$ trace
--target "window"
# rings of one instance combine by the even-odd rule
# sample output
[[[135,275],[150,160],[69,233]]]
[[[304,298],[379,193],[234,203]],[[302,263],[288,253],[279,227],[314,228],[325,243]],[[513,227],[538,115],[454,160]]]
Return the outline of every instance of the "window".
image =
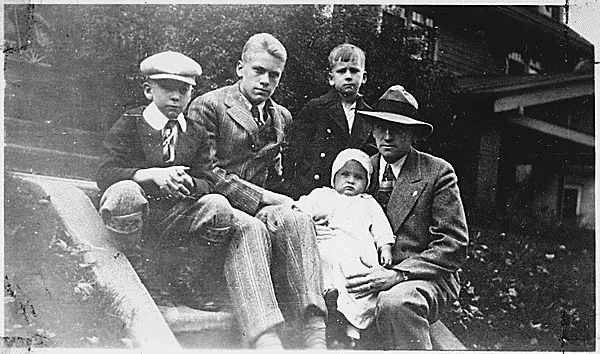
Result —
[[[412,14],[412,21],[417,23],[419,24],[423,24],[424,22],[424,18],[422,14],[413,11]]]
[[[530,58],[527,69],[527,74],[538,74],[542,69],[541,63]]]
[[[524,63],[520,53],[514,52],[510,52],[506,60],[506,75],[512,75],[517,76],[525,74],[525,63]]]

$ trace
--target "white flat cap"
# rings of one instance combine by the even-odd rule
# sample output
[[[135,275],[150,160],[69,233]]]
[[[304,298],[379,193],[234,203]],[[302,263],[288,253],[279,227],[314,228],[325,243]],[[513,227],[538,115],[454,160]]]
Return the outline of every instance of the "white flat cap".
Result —
[[[196,85],[195,78],[200,75],[202,72],[201,66],[194,60],[180,53],[171,51],[166,51],[151,56],[143,60],[140,64],[140,73],[150,79],[171,79],[181,81],[192,85]]]

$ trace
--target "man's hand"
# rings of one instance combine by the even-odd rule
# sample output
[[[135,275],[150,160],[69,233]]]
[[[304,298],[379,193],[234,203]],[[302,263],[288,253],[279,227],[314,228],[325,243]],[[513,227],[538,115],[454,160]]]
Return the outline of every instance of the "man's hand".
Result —
[[[346,287],[349,293],[354,293],[357,299],[389,289],[403,280],[402,272],[392,269],[387,269],[379,265],[375,265],[373,266],[365,263],[361,257],[361,260],[365,266],[370,267],[366,271],[354,274],[350,274],[346,275],[347,284]]]
[[[276,205],[287,204],[291,205],[293,203],[293,199],[289,197],[282,194],[279,194],[271,191],[265,190],[262,195],[260,203],[262,207],[263,206]]]
[[[189,167],[183,166],[170,166],[172,167],[158,168],[159,167],[137,170],[132,179],[137,182],[153,182],[161,191],[166,196],[179,198],[183,198],[191,194],[191,190],[194,186],[194,182],[191,176],[186,173]]]

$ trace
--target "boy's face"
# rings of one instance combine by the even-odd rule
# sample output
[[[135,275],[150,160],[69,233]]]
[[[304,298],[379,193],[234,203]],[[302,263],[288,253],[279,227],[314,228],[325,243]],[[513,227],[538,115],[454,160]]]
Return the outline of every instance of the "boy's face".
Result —
[[[266,51],[261,49],[251,49],[245,61],[242,60],[238,61],[236,71],[241,80],[240,83],[240,89],[243,95],[253,104],[259,104],[265,101],[271,96],[278,85],[284,69],[285,62],[280,59],[273,56]]]
[[[144,84],[144,93],[146,98],[154,102],[159,110],[169,119],[176,119],[183,111],[187,106],[191,99],[192,86],[181,81],[169,79],[162,79],[158,80],[151,80],[145,83]]]
[[[349,196],[354,196],[364,192],[367,187],[367,172],[363,166],[358,162],[354,160],[349,160],[344,164],[340,170],[338,170],[334,177],[334,188],[339,194],[343,194]]]
[[[359,61],[361,60],[353,60],[348,62],[340,61],[336,62],[329,75],[329,84],[335,88],[342,96],[354,99],[358,93],[362,84],[366,83],[366,74],[364,64]]]

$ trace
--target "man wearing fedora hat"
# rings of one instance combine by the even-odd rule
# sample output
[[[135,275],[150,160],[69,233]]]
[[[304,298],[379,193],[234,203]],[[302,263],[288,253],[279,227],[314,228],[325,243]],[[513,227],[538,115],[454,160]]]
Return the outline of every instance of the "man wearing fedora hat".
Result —
[[[428,326],[437,320],[442,309],[458,298],[460,287],[457,271],[466,259],[468,236],[466,219],[457,184],[457,177],[451,165],[442,159],[417,150],[412,146],[415,140],[429,135],[433,129],[431,125],[418,119],[418,104],[414,97],[401,86],[396,85],[389,88],[379,100],[374,110],[361,112],[373,123],[373,133],[379,153],[370,158],[374,168],[369,191],[385,209],[396,238],[393,248],[393,262],[389,268],[373,263],[368,271],[348,276],[348,291],[360,298],[374,293],[378,294],[376,314],[376,331],[371,331],[382,338],[377,341],[386,349],[432,349]]]

